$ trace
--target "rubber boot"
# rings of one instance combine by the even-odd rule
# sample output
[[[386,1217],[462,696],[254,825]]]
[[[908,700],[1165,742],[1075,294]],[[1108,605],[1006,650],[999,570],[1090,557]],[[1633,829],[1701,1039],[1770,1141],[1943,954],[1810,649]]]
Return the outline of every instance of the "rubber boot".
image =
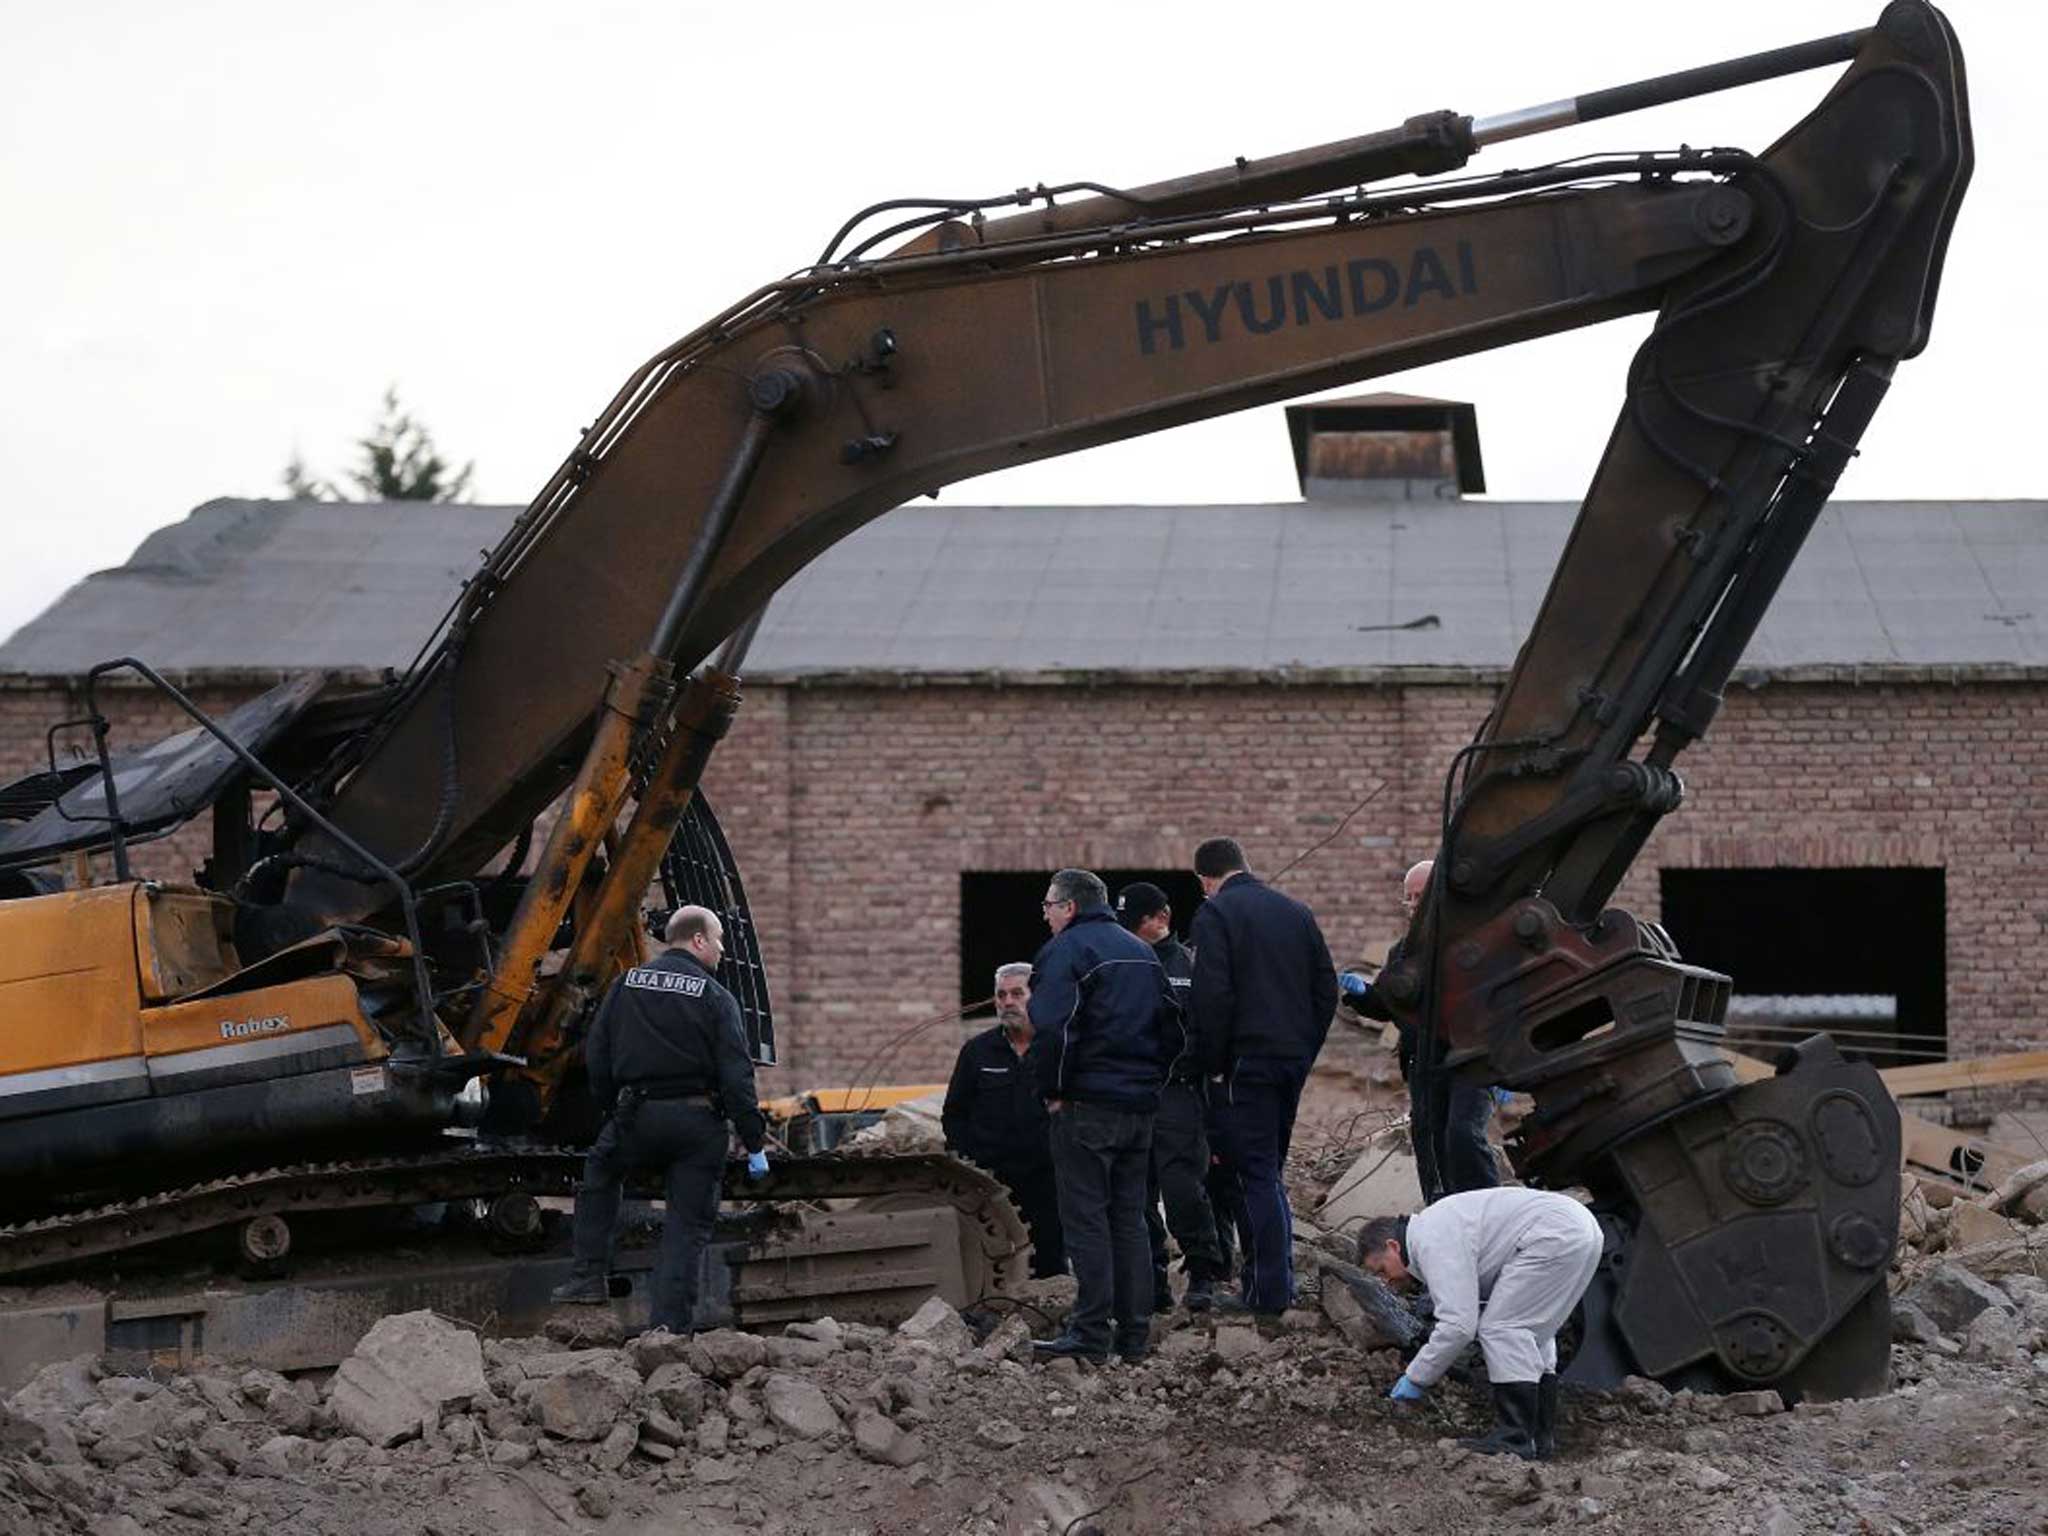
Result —
[[[1483,1454],[1512,1454],[1524,1460],[1538,1460],[1535,1435],[1538,1418],[1539,1385],[1535,1382],[1495,1383],[1491,1389],[1497,1419],[1494,1428],[1484,1436],[1462,1438],[1458,1443],[1464,1448]]]
[[[1556,1448],[1555,1432],[1559,1393],[1559,1381],[1555,1372],[1547,1372],[1537,1382],[1537,1413],[1534,1438],[1538,1460],[1549,1460],[1554,1457]]]

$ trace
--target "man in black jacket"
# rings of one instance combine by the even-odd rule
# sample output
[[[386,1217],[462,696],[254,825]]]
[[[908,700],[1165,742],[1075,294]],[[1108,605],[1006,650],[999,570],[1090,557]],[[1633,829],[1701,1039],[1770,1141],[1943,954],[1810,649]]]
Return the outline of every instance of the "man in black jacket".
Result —
[[[1052,1119],[1050,1136],[1061,1222],[1078,1295],[1063,1335],[1033,1345],[1040,1358],[1071,1356],[1101,1362],[1113,1348],[1128,1361],[1143,1357],[1148,1342],[1152,1297],[1144,1216],[1152,1127],[1170,1054],[1162,1037],[1161,1020],[1175,1008],[1165,973],[1150,947],[1118,925],[1107,905],[1107,890],[1097,875],[1065,868],[1051,878],[1041,909],[1053,936],[1036,957],[1029,1008],[1034,1031],[1030,1060]]]
[[[943,1104],[942,1123],[947,1147],[994,1173],[1009,1188],[1030,1230],[1033,1250],[1032,1273],[1038,1279],[1065,1273],[1066,1263],[1049,1143],[1049,1117],[1026,1057],[1033,1035],[1029,1012],[1031,964],[1015,962],[998,967],[993,977],[997,1025],[970,1038],[960,1050]]]
[[[1445,1195],[1499,1186],[1499,1172],[1487,1132],[1497,1104],[1493,1087],[1438,1074],[1426,1086],[1412,1075],[1416,1044],[1411,1028],[1401,1023],[1397,1056],[1402,1079],[1410,1085],[1412,1110],[1411,1123],[1435,1126],[1435,1162]],[[1405,954],[1406,935],[1390,948],[1384,967],[1369,981],[1353,972],[1340,981],[1346,1006],[1362,1016],[1383,1022],[1399,1022],[1379,983]],[[1401,903],[1411,925],[1427,892],[1435,861],[1426,859],[1412,866],[1404,876]],[[1431,1096],[1429,1104],[1421,1102],[1426,1090]]]
[[[765,1122],[757,1101],[752,1064],[737,1002],[712,976],[722,957],[722,924],[708,908],[690,906],[672,915],[664,933],[669,948],[646,964],[629,969],[609,990],[589,1031],[584,1053],[593,1097],[607,1118],[589,1153],[575,1205],[573,1277],[552,1294],[556,1302],[601,1303],[609,1299],[607,1280],[624,1176],[634,1167],[659,1166],[666,1169],[664,1234],[652,1281],[650,1325],[682,1334],[692,1327],[706,1248],[717,1213],[728,1145],[728,1119],[747,1149],[749,1178],[766,1177]]]
[[[1218,1221],[1205,1186],[1211,1157],[1205,1127],[1207,1097],[1187,1003],[1192,984],[1194,956],[1172,933],[1172,910],[1165,891],[1150,882],[1133,882],[1118,893],[1116,910],[1119,923],[1152,946],[1181,1007],[1168,1023],[1166,1038],[1172,1054],[1154,1126],[1146,1215],[1155,1275],[1156,1309],[1170,1307],[1165,1246],[1168,1229],[1180,1247],[1189,1279],[1185,1300],[1190,1311],[1206,1311],[1213,1303],[1215,1285],[1227,1275],[1218,1236]],[[1163,1201],[1166,1221],[1161,1222],[1157,1210]]]
[[[1208,899],[1195,916],[1191,936],[1196,954],[1193,990],[1195,1027],[1213,1097],[1222,1095],[1213,1115],[1224,1157],[1240,1185],[1243,1231],[1242,1306],[1256,1312],[1276,1316],[1293,1302],[1292,1223],[1282,1177],[1302,1085],[1325,1039],[1337,1001],[1337,981],[1325,939],[1308,907],[1257,880],[1249,871],[1241,847],[1231,838],[1205,840],[1195,851],[1194,868]]]

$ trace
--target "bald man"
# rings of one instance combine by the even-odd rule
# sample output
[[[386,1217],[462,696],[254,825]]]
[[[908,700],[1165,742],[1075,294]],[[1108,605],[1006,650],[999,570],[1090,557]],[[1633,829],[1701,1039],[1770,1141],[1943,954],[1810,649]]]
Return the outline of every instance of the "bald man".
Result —
[[[644,965],[631,968],[610,988],[591,1027],[584,1051],[591,1089],[605,1122],[590,1151],[575,1206],[573,1277],[552,1293],[556,1302],[603,1303],[609,1299],[608,1275],[624,1176],[637,1167],[666,1169],[666,1210],[662,1243],[652,1281],[650,1325],[683,1334],[693,1326],[704,1256],[719,1204],[731,1122],[748,1152],[749,1177],[766,1176],[765,1122],[757,1102],[752,1063],[737,1002],[713,976],[723,956],[721,920],[707,908],[686,905],[671,917],[664,933],[669,948]]]
[[[1496,1104],[1493,1088],[1460,1080],[1436,1084],[1433,1120],[1437,1129],[1437,1165],[1446,1194],[1492,1188],[1499,1184],[1498,1168],[1487,1133]],[[1391,947],[1384,967],[1372,981],[1349,971],[1340,982],[1342,1002],[1355,1012],[1380,1021],[1397,1021],[1378,983],[1404,954],[1406,934]],[[1428,891],[1434,867],[1431,859],[1415,863],[1403,877],[1401,904],[1411,926]],[[1398,1056],[1403,1081],[1410,1079],[1417,1044],[1408,1025],[1402,1022]],[[1420,1104],[1421,1084],[1410,1084],[1413,1108],[1425,1108]]]

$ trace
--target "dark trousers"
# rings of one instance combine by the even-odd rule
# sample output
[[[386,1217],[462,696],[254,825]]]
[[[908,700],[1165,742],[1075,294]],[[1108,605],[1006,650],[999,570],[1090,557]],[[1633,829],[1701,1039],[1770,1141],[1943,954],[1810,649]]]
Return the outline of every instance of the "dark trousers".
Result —
[[[1030,1232],[1032,1247],[1032,1276],[1041,1279],[1066,1273],[1067,1260],[1059,1211],[1054,1170],[1051,1162],[994,1162],[990,1168],[1009,1190]]]
[[[1495,1107],[1491,1087],[1459,1080],[1439,1080],[1436,1086],[1435,1113],[1437,1164],[1445,1195],[1499,1186],[1498,1167],[1487,1135]],[[1421,1121],[1420,1087],[1411,1081],[1411,1109]]]
[[[1060,1215],[1069,1262],[1077,1283],[1077,1298],[1068,1323],[1069,1332],[1093,1349],[1141,1350],[1147,1338],[1153,1298],[1144,1214],[1153,1116],[1072,1100],[1051,1116],[1051,1143]]]
[[[1300,1094],[1310,1063],[1273,1058],[1243,1058],[1235,1062],[1220,1089],[1222,1101],[1213,1111],[1223,1154],[1238,1188],[1240,1233],[1244,1252],[1241,1275],[1243,1301],[1259,1311],[1278,1312],[1293,1302],[1292,1221],[1282,1177]]]
[[[1236,1250],[1242,1225],[1242,1214],[1236,1177],[1222,1153],[1222,1140],[1212,1109],[1207,1126],[1211,1158],[1205,1185],[1214,1215],[1220,1262],[1219,1278],[1228,1279],[1236,1270]],[[1218,1087],[1212,1090],[1220,1102],[1222,1090]]]
[[[1190,1083],[1168,1083],[1162,1091],[1160,1108],[1154,1122],[1151,1159],[1154,1188],[1153,1203],[1148,1203],[1148,1222],[1156,1224],[1155,1204],[1164,1202],[1165,1225],[1180,1248],[1186,1270],[1192,1279],[1215,1281],[1228,1273],[1218,1233],[1219,1221],[1206,1186],[1211,1158],[1205,1123],[1206,1107],[1201,1089]],[[1163,1231],[1155,1245],[1155,1270],[1164,1271]]]
[[[579,1277],[604,1275],[611,1265],[622,1183],[628,1172],[645,1166],[666,1168],[666,1210],[662,1240],[652,1282],[650,1325],[679,1333],[689,1330],[695,1313],[705,1254],[717,1213],[728,1142],[725,1120],[709,1107],[651,1099],[608,1118],[588,1154],[574,1210],[574,1273]]]

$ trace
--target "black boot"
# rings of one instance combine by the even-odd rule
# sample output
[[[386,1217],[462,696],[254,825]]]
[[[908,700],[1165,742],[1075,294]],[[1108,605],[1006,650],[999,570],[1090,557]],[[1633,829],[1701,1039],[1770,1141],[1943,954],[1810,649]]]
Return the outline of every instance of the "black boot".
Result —
[[[1549,1460],[1554,1457],[1556,1448],[1555,1436],[1556,1418],[1559,1396],[1559,1381],[1555,1372],[1547,1372],[1537,1382],[1537,1413],[1534,1438],[1538,1460]]]
[[[1464,1448],[1483,1454],[1512,1454],[1524,1460],[1538,1460],[1535,1432],[1538,1419],[1539,1386],[1534,1382],[1495,1383],[1491,1389],[1497,1419],[1494,1428],[1484,1436],[1463,1438],[1458,1443]]]
[[[557,1304],[602,1305],[611,1299],[607,1277],[601,1274],[574,1276],[550,1292],[550,1302]]]
[[[1106,1345],[1085,1340],[1069,1331],[1052,1339],[1032,1341],[1031,1348],[1034,1361],[1042,1362],[1065,1358],[1071,1358],[1095,1365],[1105,1364],[1110,1353]]]

